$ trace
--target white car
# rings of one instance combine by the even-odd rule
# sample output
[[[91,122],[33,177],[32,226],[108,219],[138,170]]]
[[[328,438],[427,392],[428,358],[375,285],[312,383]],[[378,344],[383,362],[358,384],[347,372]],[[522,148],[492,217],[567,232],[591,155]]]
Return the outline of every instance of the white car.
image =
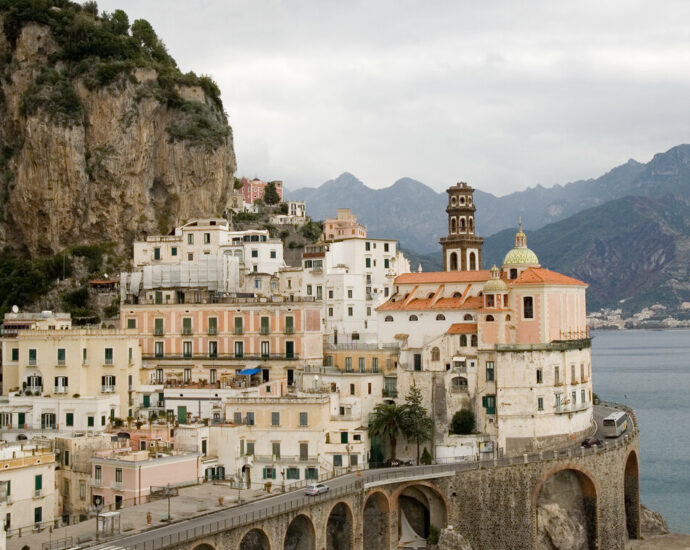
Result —
[[[305,490],[305,494],[309,496],[315,496],[323,493],[327,493],[329,491],[329,487],[327,485],[319,483],[319,484],[309,484]]]

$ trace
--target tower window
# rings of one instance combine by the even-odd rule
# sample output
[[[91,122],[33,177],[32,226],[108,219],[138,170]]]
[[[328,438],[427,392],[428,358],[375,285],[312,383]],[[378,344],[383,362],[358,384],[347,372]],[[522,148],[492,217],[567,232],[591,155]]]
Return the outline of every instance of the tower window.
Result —
[[[451,234],[455,234],[456,232],[456,219],[455,217],[451,217],[450,222],[450,232]]]
[[[457,255],[454,251],[450,256],[450,270],[453,271],[459,270],[458,269]]]
[[[469,256],[469,269],[472,270],[476,270],[477,268],[476,254],[472,251]]]
[[[462,195],[459,199],[459,201],[460,205],[464,205],[465,203],[465,197],[463,196]]]
[[[525,296],[523,299],[523,318],[528,319],[534,319],[534,312],[533,297],[529,296]]]
[[[464,217],[461,217],[460,220],[460,230],[461,232],[465,232],[466,226],[466,222]]]
[[[511,268],[510,271],[510,279],[516,279],[518,276],[518,270],[515,268]]]

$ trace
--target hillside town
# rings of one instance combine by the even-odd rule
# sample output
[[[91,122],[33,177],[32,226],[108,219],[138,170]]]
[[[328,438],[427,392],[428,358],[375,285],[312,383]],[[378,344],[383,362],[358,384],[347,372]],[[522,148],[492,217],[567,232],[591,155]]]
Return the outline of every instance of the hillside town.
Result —
[[[119,296],[119,327],[75,326],[69,314],[51,311],[6,313],[2,333],[2,393],[0,413],[4,526],[8,538],[74,523],[148,502],[162,486],[178,488],[220,481],[238,490],[286,491],[351,471],[405,463],[489,460],[548,450],[586,435],[592,425],[591,359],[585,309],[585,283],[541,267],[521,227],[501,266],[482,267],[482,238],[475,234],[474,190],[464,182],[448,188],[448,235],[442,238],[443,272],[413,271],[395,240],[371,238],[352,212],[338,208],[335,217],[324,220],[322,238],[303,249],[300,267],[285,265],[283,243],[267,230],[234,230],[231,216],[189,220],[168,233],[134,241],[131,269],[116,279],[104,278],[101,291]],[[430,428],[415,438],[380,429],[382,415],[415,401]],[[228,211],[243,212],[263,197],[268,184],[253,179],[229,199]],[[304,203],[287,202],[275,224],[300,224],[308,220]]]

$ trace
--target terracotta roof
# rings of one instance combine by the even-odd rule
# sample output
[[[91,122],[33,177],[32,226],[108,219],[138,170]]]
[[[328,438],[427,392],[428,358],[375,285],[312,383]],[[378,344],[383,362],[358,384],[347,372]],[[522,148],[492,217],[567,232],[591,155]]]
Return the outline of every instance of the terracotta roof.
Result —
[[[490,278],[490,274],[489,270],[481,270],[477,271],[452,271],[412,273],[407,273],[399,275],[394,281],[398,284],[417,284],[465,282],[481,282],[486,281]]]
[[[446,334],[472,334],[477,333],[477,323],[455,323],[450,326]]]
[[[474,309],[480,308],[483,305],[481,297],[470,297],[463,301],[463,297],[447,297],[437,299],[434,303],[433,299],[425,298],[420,298],[409,300],[399,299],[395,302],[390,301],[386,302],[377,308],[377,311],[391,311],[402,310],[417,311],[421,310]]]
[[[516,279],[508,282],[512,285],[533,284],[573,285],[578,286],[588,286],[588,284],[574,278],[543,268],[528,268]]]
[[[92,285],[102,285],[115,284],[119,284],[120,280],[118,279],[95,279],[88,282]]]

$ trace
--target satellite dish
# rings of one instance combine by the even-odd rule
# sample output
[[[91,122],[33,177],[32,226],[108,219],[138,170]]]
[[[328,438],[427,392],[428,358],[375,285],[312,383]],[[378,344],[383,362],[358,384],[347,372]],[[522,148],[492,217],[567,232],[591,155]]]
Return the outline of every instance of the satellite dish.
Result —
[[[19,311],[19,309],[17,305],[13,305],[12,308],[12,312],[14,313],[18,313]]]

